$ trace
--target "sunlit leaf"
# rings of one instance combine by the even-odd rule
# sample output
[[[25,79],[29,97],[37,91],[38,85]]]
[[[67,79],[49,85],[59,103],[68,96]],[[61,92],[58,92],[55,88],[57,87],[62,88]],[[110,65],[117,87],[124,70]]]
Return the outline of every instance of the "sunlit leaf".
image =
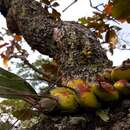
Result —
[[[83,18],[78,19],[79,22],[84,25],[89,22],[88,21],[85,17],[81,17]]]

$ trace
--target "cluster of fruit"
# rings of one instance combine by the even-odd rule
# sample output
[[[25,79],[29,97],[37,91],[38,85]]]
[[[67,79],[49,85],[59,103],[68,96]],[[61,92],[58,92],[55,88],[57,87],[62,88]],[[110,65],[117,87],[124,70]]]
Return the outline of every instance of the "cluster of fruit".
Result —
[[[101,76],[97,76],[97,82],[91,83],[87,83],[81,79],[77,79],[69,81],[67,85],[67,87],[57,87],[53,89],[50,91],[50,95],[57,99],[58,102],[60,106],[61,110],[66,111],[73,111],[78,108],[78,106],[85,108],[92,108],[96,109],[100,107],[101,107],[102,103],[100,102],[111,102],[119,100],[119,98],[125,97],[130,95],[130,82],[129,84],[130,78],[130,67],[122,66],[124,67],[119,67],[104,71],[104,72]]]

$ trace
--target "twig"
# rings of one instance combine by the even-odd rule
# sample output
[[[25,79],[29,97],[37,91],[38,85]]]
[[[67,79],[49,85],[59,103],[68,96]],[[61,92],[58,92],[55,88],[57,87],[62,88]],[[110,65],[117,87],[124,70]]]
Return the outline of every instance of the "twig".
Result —
[[[12,130],[14,126],[19,120],[20,119],[16,119],[16,121],[12,124],[8,130]],[[19,117],[25,116],[24,115],[23,113],[22,116]]]
[[[20,55],[15,54],[9,58],[19,58],[27,65],[36,72],[41,75],[42,75],[42,77],[38,76],[37,77],[41,79],[39,80],[44,80],[48,82],[53,82],[53,78],[52,80],[51,77],[46,73],[38,69],[28,61],[25,57]]]
[[[96,6],[93,6],[93,5],[91,0],[89,0],[90,6],[100,12],[103,12],[97,7],[101,6],[105,5],[102,3]]]
[[[65,8],[62,12],[64,12],[75,3],[79,0],[74,0],[70,5]]]

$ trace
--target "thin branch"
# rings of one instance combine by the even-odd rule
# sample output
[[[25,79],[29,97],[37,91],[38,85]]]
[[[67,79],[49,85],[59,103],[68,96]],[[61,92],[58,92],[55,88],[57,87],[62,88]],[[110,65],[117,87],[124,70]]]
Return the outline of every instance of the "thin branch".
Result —
[[[90,6],[100,12],[103,12],[97,7],[101,6],[105,5],[102,3],[96,6],[93,6],[93,5],[91,0],[89,0]]]
[[[44,80],[48,82],[53,82],[53,78],[52,80],[51,77],[46,73],[40,70],[30,63],[25,57],[20,55],[15,54],[9,58],[19,58],[20,59],[27,65],[36,72],[41,75],[42,75],[42,77],[38,76],[37,77],[41,79],[39,80]]]
[[[62,12],[64,12],[75,3],[79,0],[74,0],[70,5],[65,8]]]
[[[16,121],[12,124],[8,130],[12,130],[13,128],[19,120],[20,119],[16,119]],[[23,115],[22,113],[22,116],[20,115],[21,118]]]
[[[100,12],[102,13],[104,12],[97,7],[104,6],[104,4],[102,3],[96,6],[93,6],[92,2],[93,1],[89,0],[90,6]],[[106,16],[107,20],[111,20],[118,24],[120,23],[114,18],[110,16]]]

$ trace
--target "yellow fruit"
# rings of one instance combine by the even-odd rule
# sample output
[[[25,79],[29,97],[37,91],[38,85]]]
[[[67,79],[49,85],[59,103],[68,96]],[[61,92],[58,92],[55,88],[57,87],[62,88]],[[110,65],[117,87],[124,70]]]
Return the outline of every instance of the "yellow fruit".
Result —
[[[130,80],[130,68],[123,68],[125,69],[121,68],[116,68],[112,70],[111,75],[111,79],[114,80],[122,80],[120,79]]]
[[[76,93],[72,90],[66,87],[57,87],[53,89],[49,92],[53,95],[54,95],[58,93],[68,92],[69,93],[74,94]]]
[[[93,92],[92,91],[91,87],[82,80],[80,79],[75,79],[77,80],[73,80],[69,81],[67,86],[74,89],[78,94],[80,101],[81,106],[83,106],[85,108],[97,108],[101,105],[100,104],[97,99]]]
[[[74,92],[68,88],[62,87],[59,87],[55,88],[50,91],[50,95],[56,98],[57,99],[60,106],[61,110],[69,112],[70,111],[71,112],[75,110],[78,106],[78,98],[76,94],[74,93],[76,92]]]
[[[83,107],[88,108],[86,107],[91,108],[99,108],[100,106],[100,104],[93,92],[92,91],[88,92],[90,91],[86,92],[85,92],[80,95],[80,102]]]
[[[83,80],[79,79],[74,79],[76,80],[70,80],[67,85],[67,87],[73,88],[76,92],[80,94],[80,93],[88,91],[89,87]]]
[[[103,81],[101,85],[103,86],[101,86],[96,84],[94,84],[92,89],[93,89],[94,92],[99,99],[103,101],[109,102],[110,101],[114,101],[119,99],[119,93],[115,90],[111,84],[105,82],[105,84]]]
[[[130,85],[127,80],[120,80],[114,83],[114,88],[118,91],[121,93],[119,94],[128,95],[130,94]]]

